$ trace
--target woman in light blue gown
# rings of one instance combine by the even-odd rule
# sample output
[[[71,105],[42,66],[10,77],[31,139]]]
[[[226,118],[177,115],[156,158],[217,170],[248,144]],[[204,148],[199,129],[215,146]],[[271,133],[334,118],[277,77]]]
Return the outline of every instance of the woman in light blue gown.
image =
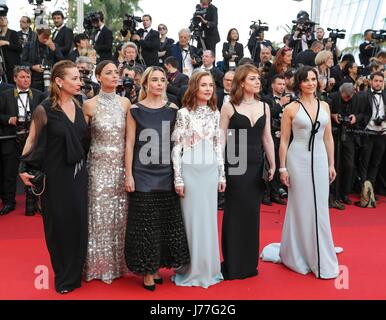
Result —
[[[217,191],[225,192],[225,177],[219,125],[220,115],[216,107],[215,86],[211,74],[207,72],[197,72],[191,77],[188,89],[183,100],[184,107],[178,113],[173,138],[175,144],[173,148],[172,155],[174,170],[174,180],[176,192],[181,198],[181,204],[190,253],[190,263],[178,269],[172,279],[178,286],[198,286],[206,288],[223,280],[221,270],[218,237],[217,212]]]

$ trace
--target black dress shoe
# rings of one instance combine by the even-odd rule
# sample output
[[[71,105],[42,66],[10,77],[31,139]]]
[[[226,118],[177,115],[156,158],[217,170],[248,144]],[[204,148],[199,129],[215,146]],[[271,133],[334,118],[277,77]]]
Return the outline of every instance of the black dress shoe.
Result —
[[[150,291],[155,291],[156,287],[156,286],[155,284],[151,285],[146,285],[143,281],[143,288]]]
[[[33,211],[26,211],[25,214],[25,216],[34,216],[35,214],[35,212]]]
[[[163,284],[163,278],[154,278],[155,285],[156,284],[161,284],[159,285]]]
[[[0,215],[5,215],[15,210],[15,206],[14,205],[6,204],[0,211]]]
[[[347,195],[343,195],[341,198],[341,199],[343,203],[348,205],[352,205],[353,203],[349,198]]]

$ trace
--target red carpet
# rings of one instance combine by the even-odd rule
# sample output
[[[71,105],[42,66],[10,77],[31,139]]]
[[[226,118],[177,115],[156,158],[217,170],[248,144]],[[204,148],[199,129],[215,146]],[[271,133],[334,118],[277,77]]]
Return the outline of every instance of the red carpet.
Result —
[[[386,197],[379,200],[377,209],[362,209],[348,205],[345,211],[331,210],[331,218],[335,245],[343,247],[345,251],[338,256],[340,265],[346,266],[348,271],[348,289],[336,289],[336,280],[318,280],[311,274],[304,276],[291,271],[279,264],[259,262],[259,276],[245,280],[225,281],[208,289],[176,287],[169,279],[172,272],[167,270],[161,270],[161,274],[166,278],[165,284],[158,286],[156,292],[147,292],[141,286],[141,278],[131,275],[120,279],[109,285],[96,281],[83,284],[81,288],[65,296],[56,293],[53,286],[53,276],[44,239],[41,216],[27,217],[23,215],[24,198],[18,198],[17,211],[0,217],[0,270],[2,277],[0,284],[0,299],[97,299],[160,300],[189,299],[210,300],[219,299],[223,300],[308,299],[386,299],[386,279],[385,275],[386,259]],[[286,207],[277,205],[272,207],[262,206],[261,219],[261,248],[270,242],[280,242],[281,230]],[[36,290],[34,285],[35,279],[38,275],[33,272],[38,265],[49,266],[49,289]],[[219,213],[219,227],[223,214]]]

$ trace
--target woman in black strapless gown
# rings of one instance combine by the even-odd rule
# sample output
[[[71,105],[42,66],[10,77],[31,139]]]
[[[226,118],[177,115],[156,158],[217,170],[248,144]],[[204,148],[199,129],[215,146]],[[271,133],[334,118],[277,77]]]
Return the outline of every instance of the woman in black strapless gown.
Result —
[[[261,87],[259,70],[252,65],[245,65],[237,68],[232,87],[230,103],[223,106],[221,114],[221,127],[227,134],[226,160],[225,165],[227,184],[225,195],[225,204],[222,228],[222,251],[224,260],[222,264],[222,272],[225,280],[241,279],[257,275],[257,269],[259,250],[260,203],[264,192],[262,177],[263,161],[263,149],[265,150],[270,167],[269,174],[271,180],[275,171],[274,147],[270,129],[270,114],[268,105],[260,101],[258,95]]]

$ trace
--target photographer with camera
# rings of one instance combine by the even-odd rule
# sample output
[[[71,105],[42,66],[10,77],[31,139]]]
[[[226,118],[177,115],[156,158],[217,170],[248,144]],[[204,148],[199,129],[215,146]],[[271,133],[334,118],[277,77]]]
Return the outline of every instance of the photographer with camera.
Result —
[[[138,103],[138,99],[140,90],[140,86],[136,85],[134,78],[135,78],[135,72],[134,68],[127,65],[124,65],[121,69],[119,73],[120,77],[116,91],[119,96],[128,98],[132,104]]]
[[[55,29],[52,35],[53,40],[56,45],[62,53],[65,59],[67,58],[72,48],[73,44],[73,30],[67,27],[64,22],[64,16],[61,10],[57,10],[52,13],[52,17],[55,27]]]
[[[292,21],[294,24],[291,36],[289,42],[289,47],[293,49],[293,56],[295,57],[301,52],[306,50],[310,48],[312,43],[314,42],[313,30],[316,22],[312,22],[309,18],[309,14],[305,11],[300,11],[297,16],[297,20]]]
[[[335,84],[332,90],[334,92],[339,90],[339,87],[343,80],[345,75],[344,70],[348,62],[355,62],[355,59],[353,55],[348,53],[343,56],[339,64],[336,65],[331,68],[330,76],[335,79]]]
[[[144,62],[147,67],[152,66],[158,66],[159,64],[158,55],[158,51],[160,47],[160,36],[159,32],[151,28],[152,22],[152,17],[147,14],[142,17],[143,29],[142,28],[137,31],[137,34],[132,35],[131,40],[138,43],[139,53],[140,59],[143,58]]]
[[[269,40],[264,39],[264,32],[269,30],[268,24],[263,23],[259,20],[258,22],[254,22],[250,27],[251,31],[251,35],[247,45],[250,52],[251,58],[254,62],[257,67],[260,62],[260,53],[262,48],[265,47],[270,48],[272,55],[276,55],[276,51],[273,47],[272,42]]]
[[[370,29],[367,29],[364,33],[364,42],[360,44],[359,49],[360,50],[359,57],[360,61],[362,65],[367,66],[370,62],[370,58],[376,56],[376,55],[380,49],[379,45],[378,47],[378,43],[374,38],[373,40],[374,31]]]
[[[200,55],[199,56],[200,51],[194,46],[190,44],[191,37],[189,29],[183,29],[178,32],[179,41],[171,47],[168,56],[172,56],[176,58],[179,64],[178,70],[189,77],[191,76],[193,71],[195,67],[197,67],[202,63],[202,59]]]
[[[12,136],[16,135],[16,139],[12,139],[0,140],[0,195],[3,203],[3,207],[0,211],[0,215],[7,214],[15,209],[16,183],[18,172],[19,159],[28,135],[31,120],[31,116],[36,106],[46,98],[41,91],[31,88],[31,72],[29,68],[24,66],[16,66],[14,69],[14,76],[15,88],[1,93],[0,98],[0,128],[1,136]],[[36,203],[36,199],[31,192],[30,188],[26,188],[26,201],[25,214],[29,216],[34,214],[37,209]]]
[[[345,34],[346,30],[342,29],[341,30],[337,29],[326,28],[329,32],[330,31],[328,38],[324,40],[325,51],[326,50],[331,51],[333,55],[334,61],[334,65],[338,64],[339,59],[341,55],[341,52],[337,46],[337,40],[340,39],[345,39]]]
[[[13,83],[13,69],[15,66],[20,64],[20,55],[22,51],[22,47],[19,41],[19,38],[16,31],[12,30],[8,28],[8,20],[6,16],[8,9],[5,5],[1,5],[0,8],[7,10],[0,11],[0,61],[3,66],[5,73],[6,78],[4,79],[6,83],[7,82]]]
[[[33,32],[31,26],[32,21],[30,17],[26,16],[22,16],[20,19],[20,28],[21,30],[17,32],[21,46],[24,47],[26,43],[32,40],[33,34],[35,34],[34,30]]]
[[[363,105],[365,116],[364,122],[365,124],[365,130],[370,134],[362,136],[362,147],[361,154],[359,158],[359,176],[362,184],[368,180],[374,185],[382,160],[382,158],[386,148],[386,92],[384,88],[384,81],[385,77],[383,72],[376,72],[370,75],[370,82],[371,88],[366,92],[362,92],[361,95],[363,98]]]
[[[237,66],[239,61],[244,57],[244,52],[243,45],[237,41],[239,41],[239,32],[235,27],[229,30],[227,37],[227,42],[224,42],[222,51],[223,57],[224,72],[227,72],[229,70],[235,70]]]
[[[335,162],[337,174],[337,178],[331,186],[330,199],[330,207],[336,208],[342,210],[345,208],[341,202],[348,205],[353,204],[349,197],[353,187],[353,179],[355,156],[355,149],[358,144],[357,137],[347,132],[348,129],[356,129],[362,122],[365,116],[362,107],[362,101],[359,95],[355,91],[353,84],[349,83],[345,83],[340,86],[339,92],[334,92],[329,95],[328,102],[331,110],[332,126],[335,148]]]
[[[32,71],[32,87],[41,91],[49,90],[48,89],[50,81],[51,67],[57,62],[64,59],[62,54],[50,37],[51,33],[50,29],[46,28],[36,30],[36,37],[23,48],[22,60],[22,64],[30,67]]]
[[[123,58],[123,62],[119,64],[118,69],[119,71],[125,65],[126,65],[133,68],[135,67],[139,67],[143,69],[143,72],[146,68],[146,66],[138,62],[138,49],[137,45],[133,42],[127,42],[123,44],[122,48]]]
[[[105,60],[111,60],[112,58],[113,35],[112,31],[105,26],[104,21],[104,15],[102,11],[92,13],[84,19],[89,19],[93,28],[95,29],[95,34],[92,42],[95,49],[99,57],[98,62]]]
[[[81,82],[81,94],[77,97],[78,101],[82,104],[86,100],[92,98],[99,93],[100,88],[99,84],[92,80],[92,76],[94,73],[94,65],[91,60],[91,59],[85,56],[81,56],[77,58],[75,63],[78,70],[79,70]]]

